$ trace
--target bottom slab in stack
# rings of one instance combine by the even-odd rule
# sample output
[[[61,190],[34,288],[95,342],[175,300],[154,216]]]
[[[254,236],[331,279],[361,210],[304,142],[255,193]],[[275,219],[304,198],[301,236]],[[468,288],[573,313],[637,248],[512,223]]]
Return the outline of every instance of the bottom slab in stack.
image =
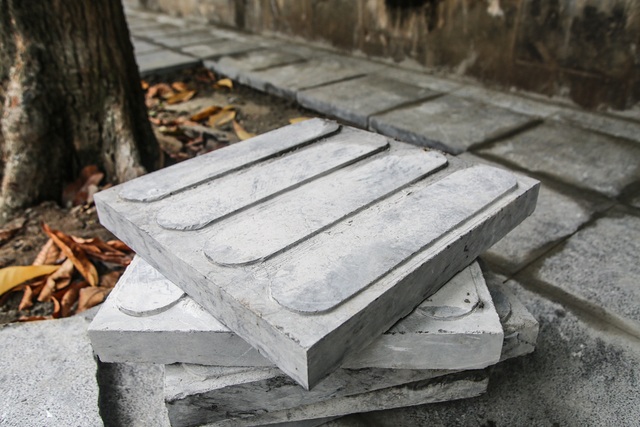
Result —
[[[189,426],[206,424],[235,426],[288,425],[314,426],[346,414],[396,408],[473,397],[484,393],[488,383],[488,372],[485,368],[505,359],[523,355],[534,351],[538,328],[537,322],[508,290],[491,277],[487,285],[477,262],[465,269],[370,346],[364,349],[310,391],[306,391],[238,337],[213,318],[141,259],[136,257],[94,320],[89,331],[94,349],[103,362],[146,362],[167,364],[165,371],[165,398],[171,424],[175,426]]]

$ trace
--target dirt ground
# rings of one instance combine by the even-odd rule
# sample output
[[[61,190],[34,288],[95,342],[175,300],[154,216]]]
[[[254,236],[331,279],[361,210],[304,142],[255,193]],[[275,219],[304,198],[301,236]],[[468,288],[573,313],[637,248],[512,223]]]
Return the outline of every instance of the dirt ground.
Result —
[[[191,99],[170,105],[161,96],[157,99],[147,96],[151,120],[163,152],[161,163],[163,167],[237,142],[241,139],[233,121],[211,126],[206,119],[195,122],[191,120],[195,114],[209,107],[216,106],[234,112],[234,119],[241,129],[251,134],[260,134],[289,124],[291,119],[316,116],[317,115],[299,107],[293,102],[274,97],[234,83],[230,89],[224,80],[221,85],[216,86],[217,77],[202,68],[147,80],[143,87],[148,87],[147,93],[160,83],[179,89],[174,91],[176,95],[185,89],[196,92]],[[88,238],[98,237],[104,241],[114,239],[113,235],[99,224],[95,207],[90,201],[76,206],[62,206],[61,200],[46,202],[18,213],[12,219],[13,224],[22,225],[16,233],[6,241],[0,241],[0,268],[11,266],[26,266],[31,264],[48,238],[43,231],[41,224],[46,223],[52,228],[77,237]],[[53,310],[53,302],[36,302],[32,308],[20,311],[18,307],[23,295],[21,290],[0,295],[0,324],[15,322],[21,317],[48,316]],[[96,265],[99,271],[105,266]],[[241,136],[249,136],[240,132]]]

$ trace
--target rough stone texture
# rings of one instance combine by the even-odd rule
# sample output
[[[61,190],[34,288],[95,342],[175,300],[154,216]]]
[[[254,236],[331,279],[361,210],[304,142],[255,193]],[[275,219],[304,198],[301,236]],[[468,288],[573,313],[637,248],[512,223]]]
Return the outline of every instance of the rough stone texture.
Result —
[[[187,54],[203,59],[211,58],[254,50],[260,48],[260,46],[256,44],[244,41],[223,39],[219,39],[208,43],[204,43],[196,44],[182,48],[181,51]]]
[[[398,109],[382,114],[371,117],[370,122],[370,128],[376,131],[417,145],[433,147],[454,154],[459,154],[478,144],[492,140],[508,134],[524,127],[531,123],[532,119],[526,116],[504,109],[472,100],[451,95],[447,95],[417,105]]]
[[[575,186],[599,192],[608,196],[615,197],[628,185],[640,180],[640,144],[599,134],[594,132],[555,123],[546,123],[499,142],[494,146],[479,151],[479,153],[504,159],[526,170],[547,175]]]
[[[161,272],[228,327],[266,355],[284,371],[309,388],[338,366],[349,352],[357,351],[380,335],[532,212],[537,194],[537,182],[490,167],[461,168],[461,163],[451,157],[447,167],[378,202],[374,201],[343,217],[342,204],[335,205],[330,198],[356,187],[355,181],[345,181],[334,189],[331,171],[380,151],[380,136],[346,127],[333,136],[291,153],[213,181],[209,167],[224,168],[236,159],[231,154],[248,147],[269,147],[271,156],[286,150],[278,147],[281,143],[304,144],[293,137],[299,129],[328,124],[322,121],[308,121],[274,131],[113,188],[95,195],[101,221]],[[322,193],[322,209],[331,209],[331,214],[308,222],[294,219],[308,217],[303,205],[290,205],[289,221],[281,222],[282,214],[269,216],[278,210],[278,201],[288,198],[287,186],[300,183],[300,175],[320,173],[318,160],[295,167],[293,161],[330,144],[341,146],[343,161],[331,150],[319,150],[325,153],[326,177],[308,182],[308,187],[327,183]],[[268,222],[260,229],[278,244],[276,252],[271,240],[260,241],[259,235],[235,236],[224,244],[212,245],[230,227],[243,220],[247,226],[271,218],[284,229],[276,234]],[[434,153],[396,142],[378,157],[414,156],[432,159]],[[264,172],[271,180],[242,192],[226,192],[255,181]],[[159,178],[179,187],[169,191],[179,193],[162,199]],[[357,162],[336,174],[370,167],[374,162]],[[206,168],[195,165],[220,156],[230,158],[225,162],[211,162]],[[195,184],[209,178],[204,184],[180,193],[193,177]],[[187,210],[175,208],[193,196],[196,202]],[[348,153],[360,144],[370,147],[361,154]],[[204,226],[199,232],[175,233],[175,229],[195,229]],[[337,198],[349,203],[359,192]],[[171,223],[170,210],[179,213]],[[222,194],[233,194],[232,198],[215,198]],[[388,179],[382,174],[376,174],[378,180]],[[216,192],[206,191],[215,184]],[[244,209],[240,213],[228,216],[238,209]],[[402,222],[396,221],[401,209]],[[263,200],[279,193],[278,198]],[[206,278],[216,278],[215,284]]]
[[[221,366],[244,366],[265,367],[274,365],[244,341],[231,332],[173,285],[138,256],[129,267],[91,325],[89,331],[94,350],[103,362],[191,363]],[[453,278],[435,294],[364,350],[342,366],[355,369],[371,367],[407,369],[482,369],[497,362],[501,354],[503,338],[502,328],[478,266],[474,263]],[[422,353],[427,357],[414,357]]]
[[[635,196],[631,197],[630,201],[629,202],[630,205],[640,209],[640,193],[637,193]]]
[[[337,117],[363,128],[367,128],[370,116],[405,104],[428,98],[435,97],[439,93],[412,85],[396,79],[374,76],[365,76],[358,78],[298,92],[297,99],[302,106],[327,115]]]
[[[637,260],[640,249],[640,217],[620,210],[614,210],[574,235],[556,252],[530,267],[526,272],[527,276],[560,289],[618,316],[628,319],[634,323],[635,334],[640,334],[640,285],[638,281],[640,274],[640,265]]]
[[[552,119],[572,124],[588,129],[618,137],[628,139],[636,142],[640,142],[640,122],[628,120],[623,120],[601,114],[592,113],[590,112],[566,108],[559,111]]]
[[[589,220],[595,212],[610,207],[611,203],[589,199],[575,194],[569,195],[542,182],[536,208],[533,214],[481,256],[502,272],[512,274],[520,270],[538,257],[563,238],[571,235],[583,224]],[[459,157],[471,163],[478,163],[487,164],[498,167],[508,168],[469,153],[464,153]]]
[[[164,49],[162,46],[152,43],[138,39],[133,38],[132,41],[135,53],[137,55],[149,53],[155,51]]]
[[[152,74],[156,74],[167,73],[178,69],[192,67],[201,64],[199,60],[189,56],[168,50],[161,50],[143,54],[136,55],[136,58],[141,76]]]
[[[487,393],[476,399],[366,414],[362,416],[346,417],[327,424],[331,427],[362,426],[375,425],[380,427],[403,426],[447,426],[451,425],[492,426],[556,425],[567,426],[601,425],[632,426],[640,419],[640,399],[637,390],[640,379],[640,352],[637,341],[629,348],[630,341],[624,342],[583,322],[563,307],[524,290],[511,281],[510,286],[539,320],[541,328],[536,351],[529,356],[500,363],[492,370],[490,386]]]
[[[249,79],[246,75],[254,70],[258,70],[305,61],[304,57],[294,53],[272,49],[261,49],[222,57],[214,60],[208,60],[204,61],[204,65],[243,84],[249,84]]]
[[[307,420],[337,416],[380,409],[387,409],[467,398],[477,396],[486,391],[488,376],[486,371],[470,371],[465,373],[442,375],[435,378],[427,378],[423,380],[416,380],[397,386],[354,395],[335,397],[276,411],[269,411],[261,407],[270,403],[282,404],[277,398],[279,382],[266,385],[273,400],[249,400],[246,404],[248,409],[239,409],[240,412],[234,412],[236,407],[242,408],[245,394],[230,395],[228,402],[208,397],[199,397],[189,385],[182,385],[182,395],[176,397],[181,400],[172,400],[177,396],[168,396],[167,405],[173,427],[198,425],[206,421],[209,426],[227,426],[288,425],[299,426]],[[246,390],[248,399],[253,399],[251,395],[262,388],[252,383]],[[168,370],[166,379],[170,382],[176,380]],[[229,411],[220,405],[230,404]]]
[[[542,102],[513,94],[510,94],[489,89],[479,86],[466,85],[454,91],[455,95],[460,97],[474,99],[474,100],[510,110],[521,114],[543,118],[549,117],[561,109],[561,107],[556,105]]]
[[[212,43],[215,43],[219,38],[211,33],[213,32],[203,29],[198,30],[188,30],[183,32],[175,33],[154,37],[153,41],[171,48],[183,48],[184,52],[186,47],[194,45],[200,45]]]
[[[296,63],[254,72],[247,76],[247,83],[254,88],[280,96],[294,99],[299,90],[319,86],[357,76],[366,74],[382,67],[381,65],[354,60],[350,58],[326,54],[320,57],[316,57],[306,62]]]
[[[122,426],[133,427],[169,427],[169,421],[163,395],[164,379],[164,365],[115,363],[99,363],[98,376],[100,387],[100,410],[106,427],[118,427]]]
[[[22,427],[61,426],[66,425],[103,426],[98,407],[98,385],[96,377],[97,367],[87,335],[87,320],[81,317],[74,317],[65,319],[10,325],[0,328],[0,425]]]

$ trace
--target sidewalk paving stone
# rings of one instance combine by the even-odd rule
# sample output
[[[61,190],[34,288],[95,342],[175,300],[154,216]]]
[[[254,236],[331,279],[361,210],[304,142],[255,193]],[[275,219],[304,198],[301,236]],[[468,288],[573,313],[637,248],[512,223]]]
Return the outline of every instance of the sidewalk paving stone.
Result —
[[[173,32],[165,35],[153,37],[153,41],[171,48],[180,48],[184,51],[188,46],[214,43],[220,39],[220,37],[213,35],[211,31],[204,29],[200,29],[196,30],[185,30],[184,32],[174,33]]]
[[[567,108],[563,108],[550,118],[555,120],[568,123],[579,126],[583,128],[597,131],[617,137],[624,138],[640,143],[640,123],[630,120],[619,119],[601,114]]]
[[[305,61],[304,57],[294,53],[275,49],[261,49],[232,54],[211,60],[205,60],[203,65],[213,70],[243,84],[249,85],[249,74],[253,71]]]
[[[200,64],[200,60],[171,50],[165,49],[144,54],[136,55],[136,60],[138,64],[140,75],[143,77],[150,74],[156,74],[167,73],[178,69],[192,67]]]
[[[152,43],[136,38],[132,38],[132,42],[134,49],[134,54],[139,55],[144,54],[156,51],[165,49],[163,46]]]
[[[375,72],[374,75],[391,78],[423,88],[430,89],[437,92],[446,93],[455,90],[461,86],[461,83],[448,79],[443,78],[420,72],[393,67],[386,66]]]
[[[294,100],[299,90],[323,85],[370,73],[382,65],[368,64],[363,61],[356,61],[350,58],[329,54],[314,58],[306,62],[301,62],[254,72],[247,76],[248,84],[254,88]]]
[[[592,328],[562,307],[523,289],[514,282],[508,282],[510,286],[540,322],[540,331],[536,352],[526,357],[501,363],[492,370],[488,392],[479,398],[346,417],[329,423],[326,427],[350,427],[375,425],[381,427],[448,426],[452,425],[497,426],[559,425],[564,426],[634,426],[640,418],[640,397],[637,391],[640,380],[640,356],[637,345],[631,348],[620,341]]]
[[[206,59],[254,50],[262,48],[257,44],[239,40],[219,39],[205,43],[200,43],[189,46],[183,47],[180,50],[185,53],[202,59]]]
[[[639,261],[640,247],[640,217],[626,212],[620,208],[616,208],[605,217],[598,219],[595,223],[573,235],[557,252],[534,264],[523,273],[525,277],[557,287],[579,298],[635,323],[637,331],[640,331],[640,265]]]
[[[559,111],[562,107],[552,104],[538,101],[519,96],[493,90],[479,86],[471,85],[466,85],[454,91],[456,96],[472,99],[516,112],[521,114],[543,118],[550,116]]]
[[[542,173],[578,187],[596,191],[611,197],[617,197],[625,187],[634,182],[640,180],[640,144],[607,136],[565,125],[548,122],[497,143],[491,147],[479,150],[480,154],[502,158],[528,171]]]
[[[569,195],[551,187],[542,182],[536,208],[533,214],[483,254],[482,258],[493,264],[502,272],[506,274],[512,274],[520,270],[550,248],[553,244],[577,231],[580,226],[590,220],[591,216],[596,212],[610,207],[611,203],[587,199],[573,195]],[[503,168],[509,170],[509,168],[487,160],[470,153],[464,153],[458,157],[471,163],[480,163]]]
[[[416,145],[433,147],[454,154],[459,154],[478,144],[489,141],[513,132],[530,124],[533,119],[524,115],[512,112],[508,110],[452,95],[447,95],[410,107],[397,109],[383,114],[370,117],[370,128],[378,132]]]
[[[5,426],[35,427],[72,425],[93,426],[103,425],[99,412],[98,399],[97,367],[87,333],[88,320],[78,316],[64,319],[3,326],[0,331],[0,425]]]
[[[339,118],[363,128],[367,128],[370,116],[405,104],[437,96],[439,93],[431,90],[418,87],[395,79],[370,75],[298,92],[297,100],[302,106],[327,115]]]
[[[173,33],[178,34],[183,32],[187,30],[183,27],[178,26],[169,24],[164,24],[158,23],[158,25],[139,28],[131,28],[130,31],[133,36],[152,40],[157,37],[161,37]]]

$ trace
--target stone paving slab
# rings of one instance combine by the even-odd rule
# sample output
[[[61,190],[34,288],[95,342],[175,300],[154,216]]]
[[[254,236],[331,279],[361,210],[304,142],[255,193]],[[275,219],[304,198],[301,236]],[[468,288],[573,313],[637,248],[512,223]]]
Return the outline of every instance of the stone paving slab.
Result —
[[[211,31],[204,29],[200,29],[196,30],[185,30],[182,32],[172,32],[165,35],[152,37],[154,42],[172,48],[182,48],[183,52],[190,46],[197,45],[201,45],[210,43],[214,43],[220,39],[219,37],[214,35]]]
[[[274,365],[229,330],[140,258],[136,257],[120,280],[91,325],[89,332],[95,353],[105,362],[188,363],[221,366],[244,366],[265,367]],[[478,369],[495,364],[500,359],[503,337],[502,327],[478,265],[474,263],[453,278],[412,313],[380,337],[371,345],[342,366],[347,368],[450,369]],[[429,354],[424,358],[416,358],[415,354]]]
[[[558,111],[551,119],[588,129],[637,142],[640,142],[640,123],[636,121],[620,119],[601,114],[594,113],[572,109],[565,108]]]
[[[473,99],[477,101],[485,103],[529,116],[534,116],[542,118],[546,118],[560,111],[562,107],[552,104],[546,103],[523,97],[493,90],[479,86],[466,85],[461,87],[453,92],[457,96]]]
[[[163,46],[148,42],[140,39],[132,38],[132,42],[134,49],[135,56],[165,49]]]
[[[170,34],[179,34],[189,30],[185,27],[168,24],[163,24],[159,23],[154,26],[149,26],[138,28],[131,28],[130,30],[133,36],[147,39],[152,40],[158,37],[163,37]]]
[[[433,376],[421,379],[419,375],[404,384],[351,395],[326,396],[323,400],[315,401],[306,394],[295,400],[289,401],[281,392],[287,386],[280,381],[260,383],[252,382],[243,385],[243,372],[232,374],[227,378],[203,378],[196,375],[185,373],[184,367],[169,365],[166,369],[165,398],[171,424],[175,427],[198,425],[202,424],[219,426],[230,425],[236,426],[279,425],[284,422],[296,425],[306,420],[338,416],[351,413],[393,408],[466,398],[478,396],[486,391],[489,375],[484,371],[471,371],[463,373]],[[215,392],[213,384],[237,381],[236,391],[225,396]],[[270,410],[271,405],[286,406],[279,410]],[[293,405],[287,409],[287,403]],[[198,374],[206,375],[206,371]]]
[[[298,92],[297,99],[302,106],[321,113],[339,118],[363,128],[367,128],[370,116],[405,104],[434,97],[440,93],[434,91],[409,84],[399,80],[378,76],[370,75]]]
[[[7,325],[0,328],[0,425],[5,426],[35,427],[72,425],[93,426],[103,425],[99,412],[98,399],[97,366],[87,334],[88,321],[81,317],[66,318],[66,319]]]
[[[514,282],[508,284],[540,322],[540,332],[536,351],[528,357],[499,363],[492,371],[490,386],[487,393],[475,399],[372,413],[359,416],[347,417],[328,423],[326,427],[350,427],[375,425],[379,427],[447,426],[452,425],[487,426],[527,426],[531,425],[552,426],[633,426],[640,417],[640,399],[637,389],[640,378],[640,352],[637,345],[629,348],[629,343],[585,323],[563,307],[524,290]]]
[[[276,365],[308,388],[341,364],[347,354],[369,344],[532,212],[537,194],[537,182],[486,166],[466,168],[454,158],[446,159],[446,169],[443,155],[392,141],[378,135],[346,127],[326,139],[270,161],[213,180],[220,172],[260,161],[318,138],[314,130],[335,129],[333,123],[316,119],[289,126],[101,192],[95,196],[101,222],[229,328],[269,357]],[[425,174],[429,176],[398,192],[386,186],[407,185]],[[254,182],[265,173],[271,178],[266,184],[255,187]],[[456,213],[442,218],[441,209]],[[387,191],[394,194],[376,202]],[[209,167],[196,166],[209,160]],[[378,153],[370,162],[361,161]],[[205,278],[216,277],[216,284]],[[422,277],[429,270],[428,281]]]
[[[260,49],[260,46],[246,41],[223,39],[219,39],[206,43],[200,43],[185,47],[180,50],[187,54],[203,59],[207,59],[259,49]]]
[[[354,60],[350,58],[327,54],[320,57],[316,57],[306,62],[295,63],[254,72],[247,76],[247,83],[254,88],[279,96],[294,99],[299,90],[315,87],[369,73],[383,66],[377,64]]]
[[[569,126],[548,122],[497,143],[492,147],[479,150],[480,155],[488,155],[506,160],[528,171],[544,174],[577,187],[592,190],[611,197],[616,197],[629,185],[640,180],[640,144],[625,140],[615,138]]]
[[[234,54],[230,54],[222,57],[204,61],[205,67],[209,68],[232,79],[237,81],[242,84],[250,85],[250,72],[257,70],[261,70],[273,67],[281,66],[297,62],[303,62],[305,58],[295,53],[273,49],[260,49]]]
[[[545,252],[557,242],[577,231],[580,226],[589,221],[594,213],[610,207],[612,202],[588,199],[577,194],[568,194],[542,182],[536,208],[533,214],[481,256],[504,273],[512,274],[520,270]],[[464,153],[459,157],[471,163],[480,163],[498,167],[508,168],[470,153]]]
[[[549,284],[618,316],[628,319],[635,324],[636,333],[640,334],[640,266],[637,259],[640,252],[640,217],[622,210],[615,209],[571,237],[558,251],[530,267],[526,272],[527,277]]]
[[[405,83],[443,93],[451,92],[457,89],[461,86],[461,83],[448,79],[439,77],[421,72],[407,70],[393,66],[391,67],[385,67],[373,73],[374,75],[384,77],[391,78],[405,82]]]
[[[371,117],[370,122],[370,128],[378,132],[416,145],[433,147],[454,154],[459,154],[477,145],[509,134],[529,125],[533,122],[530,117],[497,107],[452,95],[446,95],[417,105],[401,108]]]
[[[200,60],[180,53],[165,49],[144,54],[136,55],[136,60],[138,64],[140,75],[144,76],[152,74],[158,74],[167,73],[178,69],[192,67],[200,64]]]

